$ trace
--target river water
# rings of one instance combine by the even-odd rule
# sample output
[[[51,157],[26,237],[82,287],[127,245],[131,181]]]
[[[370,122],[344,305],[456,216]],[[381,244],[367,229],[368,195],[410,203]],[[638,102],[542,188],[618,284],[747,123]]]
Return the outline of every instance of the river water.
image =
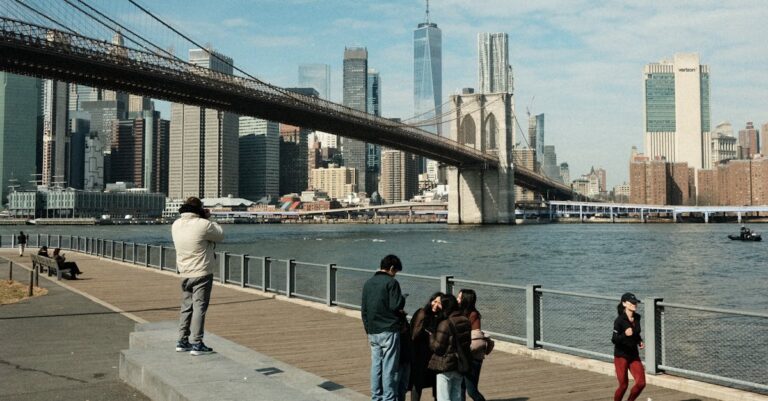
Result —
[[[725,236],[738,231],[739,226],[734,224],[560,224],[517,226],[453,226],[441,224],[427,225],[308,225],[277,224],[273,225],[225,225],[226,240],[217,249],[234,253],[318,263],[334,263],[343,266],[375,269],[382,257],[389,253],[397,254],[404,263],[404,273],[435,276],[450,275],[465,279],[518,285],[539,284],[545,288],[613,296],[630,290],[640,297],[659,296],[670,302],[761,311],[768,310],[768,242],[759,243],[732,241]],[[133,226],[21,226],[30,235],[41,233],[88,236],[132,242],[171,245],[170,225]],[[18,232],[19,227],[5,226],[0,231],[4,235]]]

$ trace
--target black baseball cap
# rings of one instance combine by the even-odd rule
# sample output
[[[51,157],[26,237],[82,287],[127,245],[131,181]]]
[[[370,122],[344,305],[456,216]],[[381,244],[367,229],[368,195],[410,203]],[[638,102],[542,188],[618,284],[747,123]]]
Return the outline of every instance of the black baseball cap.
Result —
[[[634,294],[628,292],[623,294],[621,298],[621,302],[623,302],[627,301],[635,305],[641,302]]]

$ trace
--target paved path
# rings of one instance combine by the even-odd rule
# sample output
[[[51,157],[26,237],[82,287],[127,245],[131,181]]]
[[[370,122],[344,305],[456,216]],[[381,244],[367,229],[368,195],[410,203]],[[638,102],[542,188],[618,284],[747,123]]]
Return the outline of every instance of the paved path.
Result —
[[[360,320],[355,318],[216,285],[213,291],[211,306],[207,316],[206,329],[230,340],[362,393],[368,394],[369,351]],[[614,377],[571,368],[526,357],[496,351],[484,364],[479,386],[488,399],[502,401],[599,400],[603,401],[611,399],[616,383]],[[84,273],[83,280],[67,281],[67,285],[106,302],[147,321],[175,320],[178,316],[179,288],[180,278],[140,267],[127,266],[87,255],[71,253],[71,258],[77,261]],[[712,399],[648,385],[641,399],[673,401],[708,401]],[[28,264],[28,258],[21,260],[10,251],[0,251],[0,255]],[[175,339],[168,338],[168,346],[173,348]],[[68,309],[62,313],[76,313],[77,309]],[[118,319],[118,315],[107,315]]]
[[[41,280],[39,284],[49,290],[47,295],[26,300],[19,303],[0,306],[0,400],[28,401],[75,400],[105,401],[148,400],[141,393],[121,381],[118,376],[119,351],[128,347],[128,334],[133,330],[135,322],[47,280]],[[13,278],[28,284],[29,272],[16,266]],[[0,280],[8,279],[8,262],[0,262]]]

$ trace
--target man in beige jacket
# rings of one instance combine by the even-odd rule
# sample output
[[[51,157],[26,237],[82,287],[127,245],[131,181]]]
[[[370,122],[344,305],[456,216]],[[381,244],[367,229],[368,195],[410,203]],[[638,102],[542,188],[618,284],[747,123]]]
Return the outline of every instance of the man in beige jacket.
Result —
[[[191,351],[191,355],[201,355],[213,352],[212,348],[206,346],[203,342],[205,317],[210,298],[213,282],[213,271],[215,259],[215,243],[224,240],[223,230],[217,223],[209,221],[210,212],[203,208],[201,200],[195,197],[189,197],[179,210],[181,217],[172,224],[172,235],[176,253],[177,270],[183,279],[181,285],[182,295],[179,337],[176,347],[176,351],[181,352]]]

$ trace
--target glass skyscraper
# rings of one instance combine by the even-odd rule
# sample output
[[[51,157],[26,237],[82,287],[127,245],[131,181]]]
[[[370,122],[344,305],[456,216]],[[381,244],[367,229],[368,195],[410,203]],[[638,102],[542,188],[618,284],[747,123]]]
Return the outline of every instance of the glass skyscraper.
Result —
[[[442,113],[442,34],[436,23],[429,22],[429,10],[427,7],[425,22],[419,23],[413,34],[414,49],[414,113],[416,121],[424,121],[437,118],[439,120]],[[428,172],[430,181],[437,182],[437,163],[423,158],[419,156],[419,173]],[[421,128],[441,135],[442,127],[439,121],[432,123]]]
[[[343,105],[360,111],[367,112],[367,106],[368,98],[367,94],[368,54],[366,48],[353,47],[345,48],[343,66]],[[365,142],[347,138],[342,138],[342,155],[345,167],[356,168],[356,183],[357,191],[365,191],[365,179],[367,147]]]
[[[31,179],[36,170],[35,154],[36,150],[36,138],[38,134],[38,118],[40,107],[40,99],[39,94],[41,82],[35,78],[0,72],[0,201],[5,203],[9,190],[10,180],[14,179],[17,185],[24,185]]]
[[[672,61],[667,60],[646,65],[644,69],[644,106],[645,152],[650,157],[663,157],[669,162],[687,162],[689,167],[704,168],[709,167],[710,131],[710,97],[709,68],[705,65],[701,65],[698,54],[682,53],[675,55]]]
[[[367,149],[366,166],[366,179],[365,190],[369,195],[378,190],[378,185],[381,169],[381,146],[369,143],[365,145]],[[377,116],[381,116],[381,81],[379,72],[373,69],[369,69],[367,76],[367,110],[369,114],[373,114]]]
[[[303,64],[298,66],[298,87],[307,88],[314,88],[318,93],[320,98],[326,100],[330,100],[331,79],[330,66],[326,64]],[[338,148],[338,137],[333,134],[318,131],[314,133],[316,140],[320,142],[323,147]],[[312,146],[311,139],[308,146]]]
[[[513,79],[512,68],[509,62],[508,35],[505,33],[479,33],[478,38],[479,68],[478,76],[479,80],[478,86],[481,93],[513,93]]]

